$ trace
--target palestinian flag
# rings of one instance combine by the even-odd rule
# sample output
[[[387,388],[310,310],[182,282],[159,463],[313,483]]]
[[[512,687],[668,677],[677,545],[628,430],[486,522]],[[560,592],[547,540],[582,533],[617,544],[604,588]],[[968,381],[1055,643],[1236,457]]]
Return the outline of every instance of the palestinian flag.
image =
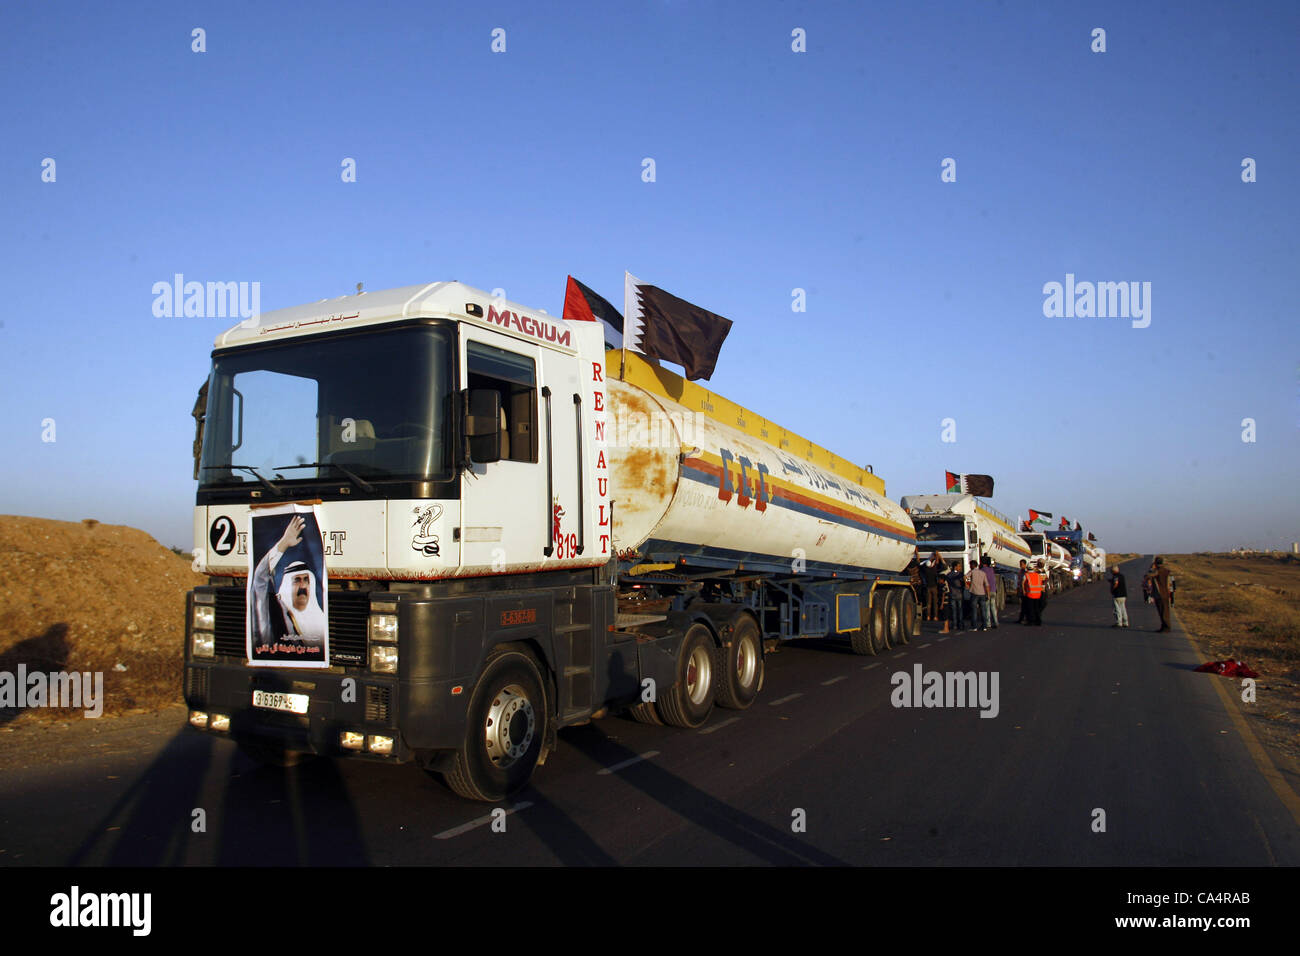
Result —
[[[956,474],[945,471],[945,478],[947,493],[963,493],[985,498],[993,496],[994,481],[991,476],[974,474]]]
[[[626,272],[625,277],[625,318],[622,345],[654,358],[668,361],[682,366],[688,380],[709,379],[713,373],[721,347],[732,326],[732,321],[646,283]]]
[[[605,327],[605,337],[607,350],[622,347],[624,323],[623,315],[606,300],[584,284],[569,275],[567,282],[562,318],[566,320],[587,321],[601,321]]]
[[[1029,511],[1030,516],[1029,521],[1030,524],[1042,524],[1050,527],[1050,520],[1053,516],[1051,513],[1041,512],[1031,508]]]

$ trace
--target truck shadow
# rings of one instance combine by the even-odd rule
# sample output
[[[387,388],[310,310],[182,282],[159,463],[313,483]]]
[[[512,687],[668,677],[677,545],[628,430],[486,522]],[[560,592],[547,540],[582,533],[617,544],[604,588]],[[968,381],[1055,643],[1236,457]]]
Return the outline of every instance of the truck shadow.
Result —
[[[255,866],[278,865],[370,865],[356,813],[333,761],[319,760],[288,770],[261,768],[240,754],[230,754],[229,771],[216,806],[204,803],[204,779],[216,764],[225,764],[217,748],[231,746],[228,742],[181,730],[130,787],[89,829],[89,834],[63,865],[170,866],[190,864]]]
[[[638,760],[617,773],[618,780],[639,790],[649,798],[711,835],[726,841],[769,864],[779,866],[848,866],[846,862],[810,846],[795,836],[749,815],[694,786],[651,760]],[[639,754],[617,742],[592,724],[566,736],[566,743],[599,765],[606,766],[636,759]],[[538,834],[548,840],[553,834]]]

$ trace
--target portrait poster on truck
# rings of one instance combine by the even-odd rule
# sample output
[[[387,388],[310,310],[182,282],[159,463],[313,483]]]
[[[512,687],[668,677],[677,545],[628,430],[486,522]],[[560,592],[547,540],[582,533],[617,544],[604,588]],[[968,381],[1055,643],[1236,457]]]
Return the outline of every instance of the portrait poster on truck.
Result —
[[[292,504],[256,510],[250,514],[248,535],[249,571],[247,590],[246,637],[248,660],[252,666],[324,668],[329,666],[328,637],[328,583],[324,559],[322,530],[316,505]]]

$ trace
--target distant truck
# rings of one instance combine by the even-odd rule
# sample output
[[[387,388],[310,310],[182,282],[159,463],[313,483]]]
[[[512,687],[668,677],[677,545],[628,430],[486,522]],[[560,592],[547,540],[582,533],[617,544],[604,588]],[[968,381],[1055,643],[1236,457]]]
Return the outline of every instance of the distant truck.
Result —
[[[1090,583],[1094,576],[1100,577],[1104,573],[1105,565],[1104,552],[1099,553],[1097,546],[1088,540],[1086,531],[1078,529],[1071,530],[1062,528],[1048,533],[1050,540],[1062,546],[1070,555],[1070,567],[1071,575],[1076,584]]]
[[[1049,593],[1056,593],[1075,584],[1071,569],[1071,555],[1062,546],[1050,540],[1045,532],[1023,531],[1019,535],[1025,542],[1033,555],[1032,562],[1042,561],[1047,578],[1046,585]]]
[[[1031,559],[1031,551],[1015,530],[1009,519],[984,501],[969,494],[904,495],[900,503],[911,519],[916,531],[917,548],[923,559],[936,550],[948,564],[962,558],[967,570],[977,565],[983,556],[989,557],[997,574],[998,584],[996,603],[1000,611],[1012,595],[1018,600],[1017,578],[1020,559]]]
[[[877,654],[910,640],[918,608],[905,571],[914,554],[916,530],[878,476],[635,354],[606,351],[600,323],[561,320],[458,283],[443,282],[343,297],[268,313],[218,336],[198,426],[194,558],[209,582],[188,594],[184,686],[190,728],[232,738],[259,761],[285,766],[304,754],[419,764],[466,798],[494,801],[521,787],[557,744],[557,731],[624,708],[638,720],[694,728],[715,706],[747,708],[762,689],[766,641],[812,637],[843,638],[860,654]],[[989,544],[1015,537],[979,519]]]

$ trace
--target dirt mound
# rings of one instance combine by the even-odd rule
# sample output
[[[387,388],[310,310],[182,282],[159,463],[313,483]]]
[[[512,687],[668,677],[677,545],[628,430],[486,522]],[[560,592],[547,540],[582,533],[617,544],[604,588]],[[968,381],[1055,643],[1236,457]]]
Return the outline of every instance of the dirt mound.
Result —
[[[104,715],[120,715],[175,704],[181,700],[185,593],[206,579],[190,570],[190,562],[138,529],[86,520],[78,523],[0,514],[0,672],[17,673],[18,664],[25,664],[28,673],[58,671],[103,672]],[[0,709],[0,723],[82,718],[81,710]]]

